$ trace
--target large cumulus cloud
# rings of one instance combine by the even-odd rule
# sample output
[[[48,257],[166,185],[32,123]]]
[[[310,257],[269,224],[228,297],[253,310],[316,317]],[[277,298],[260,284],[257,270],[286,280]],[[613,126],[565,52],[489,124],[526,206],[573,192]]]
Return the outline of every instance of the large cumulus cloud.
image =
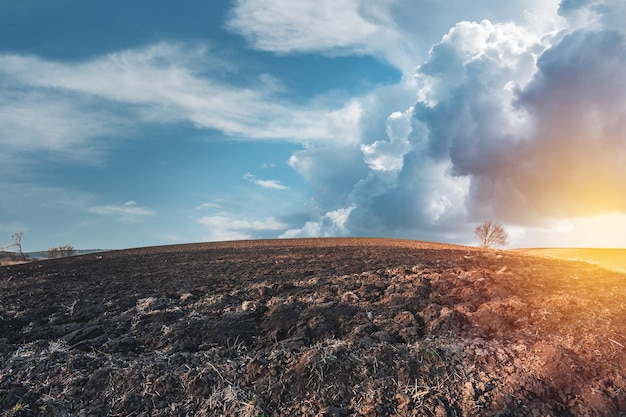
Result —
[[[626,196],[622,191],[626,185],[626,172],[624,168],[626,160],[626,77],[623,69],[626,64],[626,42],[623,34],[614,30],[596,31],[578,30],[548,49],[538,60],[538,70],[530,83],[517,94],[517,106],[528,113],[533,128],[522,144],[503,156],[508,168],[487,171],[487,175],[477,177],[474,199],[489,198],[495,207],[501,207],[503,212],[519,214],[512,210],[503,195],[495,191],[505,177],[508,189],[524,197],[526,203],[520,208],[535,212],[540,216],[559,217],[596,215],[612,211],[626,211]],[[489,181],[480,181],[487,176]]]
[[[430,59],[419,71],[427,78],[428,100],[417,102],[413,116],[427,125],[430,155],[437,160],[450,160],[450,175],[469,177],[470,183],[467,205],[470,218],[497,217],[516,224],[536,224],[548,219],[599,214],[626,210],[626,198],[620,190],[626,185],[625,156],[626,79],[623,70],[626,59],[625,35],[612,29],[600,30],[581,29],[555,38],[555,43],[545,46],[515,28],[498,27],[483,22],[478,30],[475,24],[459,24],[432,50]],[[488,43],[470,42],[471,48],[463,47],[477,30],[487,33]],[[456,31],[464,33],[456,43],[453,39]],[[502,34],[503,44],[492,41]],[[441,55],[447,64],[437,66]],[[535,51],[541,51],[534,64]]]
[[[431,48],[427,58],[418,68],[414,79],[417,99],[410,107],[389,112],[385,137],[362,136],[359,163],[352,147],[353,166],[360,167],[350,179],[351,191],[346,195],[346,184],[334,207],[330,204],[322,213],[349,208],[348,217],[342,219],[342,229],[352,234],[418,237],[467,242],[471,237],[471,225],[486,218],[496,218],[515,228],[553,225],[566,219],[626,211],[626,112],[626,39],[619,16],[626,16],[624,3],[590,1],[563,1],[551,25],[515,22],[465,21],[457,23]]]

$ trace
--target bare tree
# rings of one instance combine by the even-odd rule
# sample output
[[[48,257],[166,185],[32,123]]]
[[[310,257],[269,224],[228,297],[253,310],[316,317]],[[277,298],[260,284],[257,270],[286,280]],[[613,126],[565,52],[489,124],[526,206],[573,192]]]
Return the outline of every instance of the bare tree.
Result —
[[[26,256],[23,252],[22,246],[22,242],[23,232],[19,231],[21,232],[14,233],[12,236],[13,242],[9,247],[13,247],[17,249],[19,253],[23,260],[26,260]]]
[[[475,227],[475,233],[478,238],[480,248],[492,248],[496,246],[503,246],[507,244],[508,235],[502,224],[491,220],[489,220]]]

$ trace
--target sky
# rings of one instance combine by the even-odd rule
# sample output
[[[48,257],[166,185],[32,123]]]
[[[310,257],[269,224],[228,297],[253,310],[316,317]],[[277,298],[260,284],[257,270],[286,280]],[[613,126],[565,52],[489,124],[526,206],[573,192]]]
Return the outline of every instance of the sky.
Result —
[[[339,236],[391,237],[475,245],[474,226],[490,218],[503,224],[509,234],[509,247],[626,247],[626,7],[625,0],[519,0],[511,3],[493,0],[315,0],[149,0],[90,2],[75,0],[0,0],[0,246],[11,243],[11,234],[23,231],[23,250],[34,251],[68,244],[80,249],[114,249],[195,242],[247,239]]]

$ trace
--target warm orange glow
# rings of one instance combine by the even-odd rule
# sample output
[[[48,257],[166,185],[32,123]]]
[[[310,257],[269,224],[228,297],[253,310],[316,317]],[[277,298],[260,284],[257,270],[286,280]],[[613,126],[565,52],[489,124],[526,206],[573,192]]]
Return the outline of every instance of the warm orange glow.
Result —
[[[598,265],[608,269],[617,270],[621,272],[626,272],[626,249],[610,248],[547,248],[543,249],[530,249],[523,251],[535,255],[544,256],[568,260],[572,260],[586,262]]]
[[[544,228],[510,228],[511,246],[524,247],[530,247],[591,248],[626,248],[626,213],[616,213],[612,214],[555,220]]]

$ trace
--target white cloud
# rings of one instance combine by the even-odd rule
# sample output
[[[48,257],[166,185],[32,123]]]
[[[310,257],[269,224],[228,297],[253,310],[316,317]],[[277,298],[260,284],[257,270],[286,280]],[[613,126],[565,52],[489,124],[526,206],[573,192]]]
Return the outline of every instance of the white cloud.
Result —
[[[357,54],[361,55],[370,54],[382,56],[401,67],[407,66],[406,57],[410,55],[409,47],[396,29],[390,8],[394,1],[371,2],[360,0],[323,0],[314,2],[298,0],[293,1],[275,0],[252,1],[248,0],[238,0],[234,9],[232,18],[228,25],[231,29],[243,35],[256,48],[280,53],[301,52],[322,52],[330,55]]]
[[[93,206],[87,209],[90,212],[98,215],[107,216],[114,216],[119,217],[123,221],[135,221],[142,217],[151,216],[155,214],[152,210],[139,206],[136,202],[132,200],[120,205],[111,205]]]
[[[407,139],[412,129],[411,122],[412,108],[404,112],[394,112],[388,118],[386,131],[389,141],[377,141],[370,145],[362,144],[361,149],[364,155],[364,159],[370,169],[378,171],[398,171],[402,169],[404,156],[410,149],[410,144]]]
[[[281,185],[279,181],[275,180],[263,180],[259,179],[254,181],[255,183],[264,188],[283,190],[287,190],[288,188],[287,186]]]
[[[215,241],[249,239],[260,237],[258,233],[279,231],[284,229],[288,226],[273,217],[268,217],[264,219],[250,221],[246,219],[237,218],[233,215],[228,213],[221,213],[214,215],[201,217],[198,221],[209,230],[208,241]]]
[[[562,0],[559,9],[559,13],[568,18],[570,30],[575,30],[583,28],[589,30],[613,30],[625,32],[624,22],[626,19],[626,3],[622,1],[602,0]]]
[[[253,183],[258,185],[263,188],[281,190],[288,190],[289,187],[282,185],[279,181],[275,180],[265,180],[256,178],[255,176],[249,173],[246,173],[243,178]]]
[[[200,209],[205,208],[211,209],[215,208],[219,208],[222,206],[217,202],[205,202],[207,203],[203,203],[197,207]]]
[[[351,47],[360,44],[377,33],[379,29],[375,23],[367,21],[357,10],[359,2],[354,0],[324,0],[316,2],[292,1],[288,2],[271,0],[260,3],[248,1],[238,1],[234,13],[234,17],[229,24],[231,28],[251,39],[261,49],[283,52],[288,52],[294,49],[314,51]],[[317,26],[312,28],[311,23],[312,18],[316,19]],[[317,30],[302,31],[303,27]]]
[[[327,212],[317,221],[312,221],[306,222],[304,226],[300,228],[290,229],[284,232],[280,237],[283,238],[310,237],[326,237],[341,236],[347,234],[346,224],[352,211],[354,210],[355,206],[351,206]]]

